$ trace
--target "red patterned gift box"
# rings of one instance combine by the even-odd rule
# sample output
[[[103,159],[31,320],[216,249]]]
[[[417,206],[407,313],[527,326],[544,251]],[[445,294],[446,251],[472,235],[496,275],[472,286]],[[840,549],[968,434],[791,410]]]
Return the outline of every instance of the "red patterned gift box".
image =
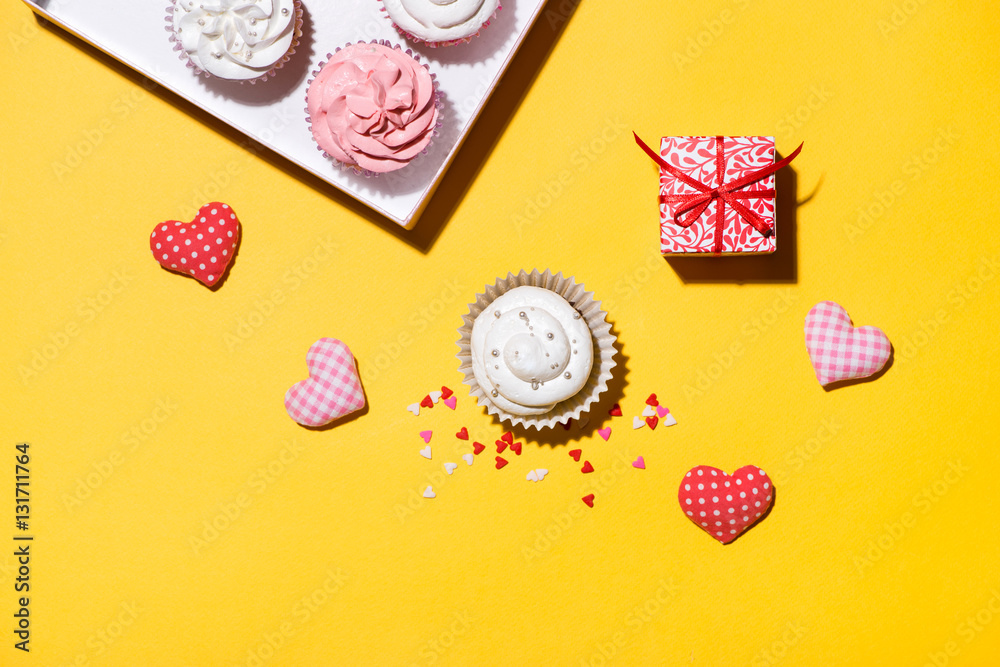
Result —
[[[702,137],[665,137],[661,139],[660,153],[656,154],[636,136],[636,141],[660,167],[661,254],[682,255],[699,253],[724,254],[754,254],[775,252],[776,246],[774,213],[775,203],[774,173],[796,157],[801,147],[778,163],[774,163],[775,147],[773,137],[706,136]]]

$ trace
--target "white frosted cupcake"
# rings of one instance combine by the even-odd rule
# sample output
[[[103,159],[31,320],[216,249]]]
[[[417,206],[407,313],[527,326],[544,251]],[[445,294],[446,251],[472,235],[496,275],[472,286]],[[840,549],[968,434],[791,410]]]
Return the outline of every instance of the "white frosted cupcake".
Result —
[[[388,15],[399,32],[417,42],[423,42],[432,47],[452,45],[469,41],[479,34],[480,30],[486,27],[501,8],[500,0],[382,0],[384,10]]]
[[[606,389],[614,365],[614,337],[599,302],[573,279],[535,270],[531,273],[510,274],[476,297],[460,331],[460,369],[478,402],[503,421],[541,429],[581,417]]]
[[[302,33],[302,11],[298,0],[173,0],[167,16],[168,27],[174,47],[197,73],[229,80],[254,82],[272,77],[294,52]]]

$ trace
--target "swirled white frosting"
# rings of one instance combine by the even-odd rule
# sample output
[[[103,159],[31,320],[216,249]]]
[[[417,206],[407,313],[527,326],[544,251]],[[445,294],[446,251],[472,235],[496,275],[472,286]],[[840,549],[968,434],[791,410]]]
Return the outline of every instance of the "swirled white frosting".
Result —
[[[447,42],[467,38],[475,34],[492,16],[499,8],[499,0],[382,0],[385,8],[393,22],[400,28],[418,38],[430,42]]]
[[[495,405],[508,413],[518,415],[539,415],[552,410],[558,403],[575,395],[584,387],[590,375],[593,362],[593,345],[591,332],[586,321],[563,297],[553,291],[537,287],[520,286],[498,297],[474,321],[471,337],[471,353],[474,376]]]
[[[176,0],[173,13],[174,34],[188,57],[198,68],[215,76],[233,80],[247,80],[257,78],[268,72],[287,55],[294,39],[297,14],[294,0]]]

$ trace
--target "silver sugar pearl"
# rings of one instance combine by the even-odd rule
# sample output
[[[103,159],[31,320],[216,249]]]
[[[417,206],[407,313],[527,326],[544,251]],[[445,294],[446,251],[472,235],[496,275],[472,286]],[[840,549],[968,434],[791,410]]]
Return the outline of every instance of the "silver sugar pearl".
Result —
[[[551,332],[550,332],[546,334],[547,339],[552,340],[554,339],[554,334]]]
[[[496,318],[500,318],[501,316],[501,314],[499,310],[493,312]]]
[[[491,353],[493,355],[491,356],[497,357],[501,354],[500,353],[499,349],[493,349]]]
[[[566,372],[565,374],[564,372],[564,378],[567,379],[571,379],[571,377],[572,377],[570,372]]]
[[[281,13],[284,16],[288,16],[289,12],[290,11],[286,8],[282,8]]]
[[[492,390],[491,394],[493,397],[497,397],[498,396],[498,392],[495,388],[494,390]]]
[[[579,312],[575,312],[573,316],[574,319],[579,319],[581,318],[581,314]]]
[[[527,314],[523,311],[522,310],[519,314],[519,317],[523,319],[527,319]]]
[[[540,384],[538,381],[533,379],[531,385],[531,389],[536,390],[539,388]]]

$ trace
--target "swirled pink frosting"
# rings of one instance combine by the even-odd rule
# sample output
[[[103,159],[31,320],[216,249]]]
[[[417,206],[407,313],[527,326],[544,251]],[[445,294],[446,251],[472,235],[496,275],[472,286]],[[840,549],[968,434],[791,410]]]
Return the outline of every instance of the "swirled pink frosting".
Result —
[[[428,71],[413,58],[397,49],[374,43],[359,43],[345,47],[332,56],[310,85],[307,94],[307,107],[313,136],[320,147],[339,162],[377,173],[385,173],[401,168],[429,145],[438,117],[432,78]]]

